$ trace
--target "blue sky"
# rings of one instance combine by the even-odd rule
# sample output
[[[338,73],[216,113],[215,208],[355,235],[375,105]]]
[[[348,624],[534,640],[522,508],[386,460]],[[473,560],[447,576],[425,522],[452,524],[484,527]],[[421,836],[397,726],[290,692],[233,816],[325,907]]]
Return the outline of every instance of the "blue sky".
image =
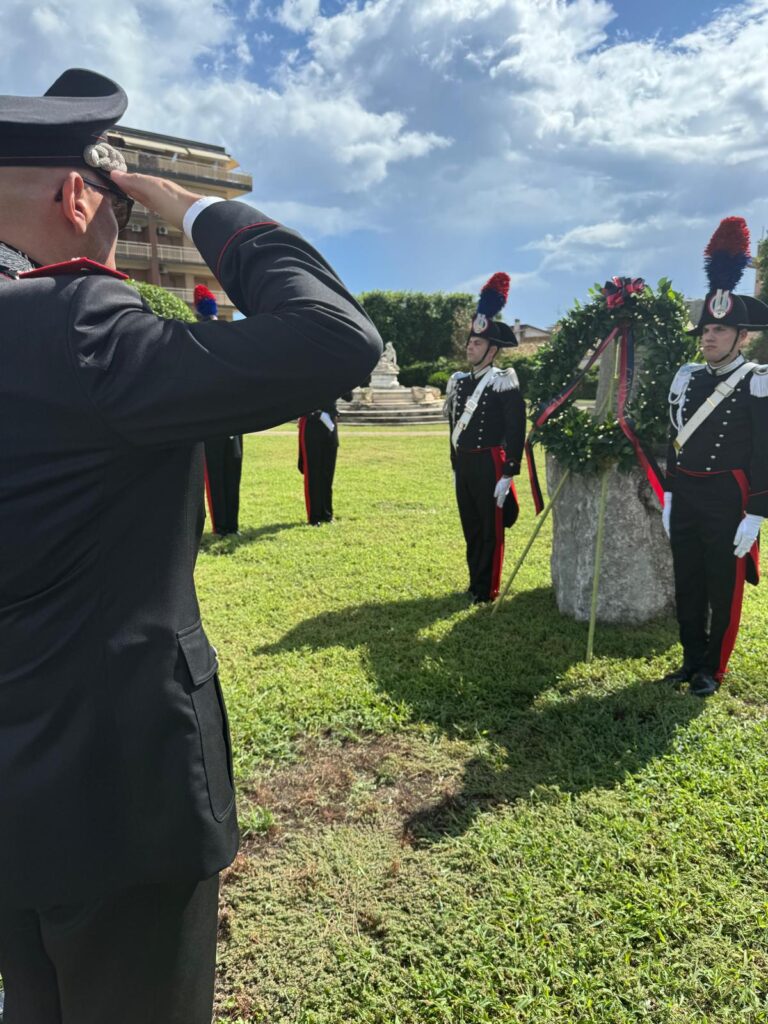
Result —
[[[74,32],[67,12],[52,3],[5,0],[5,33],[0,92],[40,93],[67,66],[87,66],[110,74],[125,86],[131,101],[124,123],[224,144],[254,177],[252,203],[310,236],[353,289],[476,290],[496,269],[510,272],[514,282],[506,315],[546,327],[596,282],[616,274],[668,277],[687,295],[702,295],[701,252],[721,217],[745,215],[756,243],[768,222],[765,182],[768,165],[768,0],[716,5],[688,0],[355,0],[128,0],[90,8],[86,32]]]

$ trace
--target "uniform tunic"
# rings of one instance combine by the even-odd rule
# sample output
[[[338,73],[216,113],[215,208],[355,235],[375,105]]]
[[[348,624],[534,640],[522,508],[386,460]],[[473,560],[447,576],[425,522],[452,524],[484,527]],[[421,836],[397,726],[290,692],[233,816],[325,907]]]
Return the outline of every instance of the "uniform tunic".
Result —
[[[478,601],[492,600],[498,593],[504,550],[504,527],[513,525],[518,513],[517,497],[512,485],[503,509],[498,509],[494,496],[494,486],[501,476],[514,476],[519,473],[525,436],[525,406],[514,370],[501,371],[495,367],[487,367],[478,374],[459,373],[450,378],[446,401],[451,433],[463,413],[468,400],[485,374],[492,374],[493,380],[484,389],[475,412],[460,436],[455,449],[451,444],[451,460],[455,475],[456,498],[465,539],[470,591]]]
[[[734,554],[734,536],[744,513],[768,516],[768,368],[758,367],[743,378],[677,452],[671,442],[668,449],[667,488],[673,495],[670,530],[675,579],[676,607],[685,664],[691,671],[702,670],[720,680],[725,672],[738,632],[745,579],[757,583],[757,565],[750,554],[738,560]],[[701,364],[686,364],[678,372],[669,393],[673,438],[724,381],[746,361],[740,356],[718,371]]]
[[[202,627],[193,576],[203,518],[203,439],[266,429],[331,400],[369,374],[383,350],[376,330],[326,262],[303,238],[244,203],[224,200],[203,210],[193,224],[194,243],[244,319],[187,324],[154,316],[134,290],[113,276],[71,272],[20,280],[0,279],[0,609],[0,902],[35,908],[74,903],[134,885],[208,878],[233,860],[238,841],[228,728],[215,655]]]

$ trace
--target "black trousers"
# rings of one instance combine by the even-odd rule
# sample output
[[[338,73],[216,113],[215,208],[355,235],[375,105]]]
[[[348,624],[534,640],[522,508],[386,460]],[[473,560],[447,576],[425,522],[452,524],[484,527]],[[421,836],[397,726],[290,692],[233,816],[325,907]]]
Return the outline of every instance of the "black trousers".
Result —
[[[58,907],[43,911],[0,908],[0,972],[5,988],[5,1024],[210,1024],[212,1016],[218,907],[218,875],[205,881],[134,887],[87,904]]]
[[[299,470],[304,473],[305,491],[305,503],[308,523],[330,522],[333,518],[333,486],[338,450],[338,430],[330,431],[317,416],[301,418],[299,422]]]
[[[455,459],[456,495],[460,518],[466,544],[466,556],[469,573],[469,588],[478,600],[491,600],[498,594],[504,550],[504,526],[502,510],[498,509],[493,494],[499,473],[491,449],[465,452],[458,448]]]
[[[242,435],[237,435],[230,437],[207,439],[205,443],[206,474],[209,510],[214,532],[222,534],[236,532],[239,525],[239,507],[242,466]]]
[[[718,679],[722,678],[735,642],[740,620],[747,557],[738,560],[734,554],[734,536],[743,514],[744,500],[738,481],[730,472],[696,477],[680,472],[675,478],[670,527],[675,582],[676,610],[685,664],[693,670],[704,670]]]

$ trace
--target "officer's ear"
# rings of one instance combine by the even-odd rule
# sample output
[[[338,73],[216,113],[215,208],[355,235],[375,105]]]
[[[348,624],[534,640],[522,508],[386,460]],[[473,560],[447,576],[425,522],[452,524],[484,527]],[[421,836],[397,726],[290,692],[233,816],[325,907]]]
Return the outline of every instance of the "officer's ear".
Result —
[[[78,235],[84,235],[93,217],[94,212],[89,205],[85,183],[81,175],[74,171],[70,171],[63,182],[55,198],[61,205],[61,214]]]
[[[745,329],[739,329],[737,336],[737,342],[741,348],[747,341],[749,332]]]

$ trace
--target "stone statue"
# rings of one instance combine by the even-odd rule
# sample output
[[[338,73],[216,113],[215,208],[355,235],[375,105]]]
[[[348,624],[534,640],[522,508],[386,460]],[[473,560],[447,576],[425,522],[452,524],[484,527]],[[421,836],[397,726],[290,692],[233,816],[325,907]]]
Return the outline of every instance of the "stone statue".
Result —
[[[371,376],[371,387],[376,390],[395,389],[399,388],[398,376],[399,368],[395,348],[391,342],[387,342],[381,357]]]
[[[395,372],[399,371],[397,360],[396,350],[391,342],[387,342],[385,346],[380,360],[380,364],[387,364],[394,368]]]

